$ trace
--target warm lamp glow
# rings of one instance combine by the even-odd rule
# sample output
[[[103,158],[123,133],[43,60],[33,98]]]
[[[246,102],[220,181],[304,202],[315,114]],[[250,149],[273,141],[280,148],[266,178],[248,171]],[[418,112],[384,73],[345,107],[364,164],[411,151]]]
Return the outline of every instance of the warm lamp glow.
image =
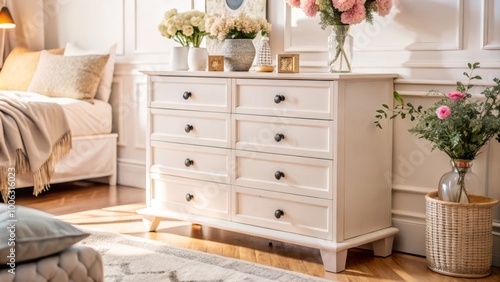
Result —
[[[16,26],[10,13],[10,12],[6,6],[3,6],[0,11],[0,29],[8,29],[15,28],[15,26]]]

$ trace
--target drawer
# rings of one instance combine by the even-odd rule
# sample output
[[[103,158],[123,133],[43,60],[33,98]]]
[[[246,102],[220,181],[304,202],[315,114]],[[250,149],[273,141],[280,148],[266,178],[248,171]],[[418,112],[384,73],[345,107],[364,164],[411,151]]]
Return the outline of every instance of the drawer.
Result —
[[[155,141],[151,141],[151,149],[150,156],[151,172],[191,178],[195,179],[226,183],[230,183],[229,173],[231,154],[229,149],[196,146],[192,145],[187,145]]]
[[[333,122],[326,120],[318,120],[260,116],[240,115],[233,115],[233,127],[235,147],[237,149],[249,151],[254,151],[301,156],[332,159],[333,155]]]
[[[328,119],[333,119],[333,85],[337,82],[325,81],[302,81],[280,80],[238,79],[237,79],[235,83],[236,87],[233,109],[235,113],[280,116]]]
[[[251,225],[304,235],[314,237],[331,240],[332,238],[332,220],[333,213],[331,200],[327,200],[287,194],[240,187],[234,187],[233,210],[232,217],[233,221]],[[283,211],[283,215],[278,218],[274,215],[279,210]]]
[[[230,195],[230,187],[224,184],[209,182],[199,181],[177,177],[163,175],[152,173],[150,181],[151,195],[151,207],[158,208],[181,213],[197,214],[209,217],[225,219],[230,219],[230,203],[229,205]]]
[[[243,151],[235,150],[234,155],[236,168],[232,175],[234,175],[233,183],[240,186],[244,186],[266,190],[280,192],[323,198],[332,199],[333,167],[333,161],[329,160],[290,156]]]
[[[230,85],[227,78],[208,78],[186,77],[165,77],[153,76],[151,82],[149,96],[149,105],[153,108],[159,108],[182,109],[221,112],[230,112]]]
[[[229,114],[186,111],[167,110],[159,109],[150,109],[150,124],[151,140],[169,141],[173,142],[194,144],[219,147],[230,147],[230,132],[231,120]]]

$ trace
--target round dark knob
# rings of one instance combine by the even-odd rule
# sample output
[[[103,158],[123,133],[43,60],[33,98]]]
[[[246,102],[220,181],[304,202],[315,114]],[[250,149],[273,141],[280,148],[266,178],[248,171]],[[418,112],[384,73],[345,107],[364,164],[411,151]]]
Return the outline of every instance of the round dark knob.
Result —
[[[274,138],[276,142],[279,142],[285,138],[286,137],[282,134],[278,133],[279,134],[276,134]]]
[[[185,197],[187,202],[189,202],[195,197],[191,194],[187,193]]]
[[[283,101],[285,101],[285,96],[283,95],[276,95],[274,98],[274,102],[278,104]]]
[[[279,209],[277,210],[276,210],[274,214],[277,219],[278,219],[282,216],[284,215],[284,211],[280,209]]]
[[[185,128],[185,132],[188,133],[193,130],[193,126],[189,124],[186,124]]]
[[[185,91],[183,94],[183,98],[186,100],[190,98],[192,93],[188,91]]]
[[[188,167],[189,167],[194,164],[194,161],[188,158],[186,158],[185,161],[185,166]]]
[[[279,180],[283,177],[285,177],[285,174],[284,173],[280,171],[276,171],[274,175],[277,180]]]

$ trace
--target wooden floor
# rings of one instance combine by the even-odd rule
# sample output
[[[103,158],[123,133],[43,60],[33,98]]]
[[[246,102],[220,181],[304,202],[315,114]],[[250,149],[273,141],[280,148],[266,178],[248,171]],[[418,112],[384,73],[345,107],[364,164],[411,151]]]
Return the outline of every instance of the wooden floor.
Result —
[[[141,219],[134,211],[145,206],[145,190],[121,186],[110,188],[109,186],[87,182],[77,182],[75,183],[53,185],[48,192],[43,193],[37,197],[31,195],[31,189],[16,189],[16,203],[45,211],[73,224],[162,241],[172,245],[249,261],[337,281],[472,281],[471,279],[454,278],[437,274],[427,269],[425,258],[396,252],[386,258],[378,258],[373,256],[371,251],[356,249],[349,249],[345,271],[340,273],[329,273],[324,270],[319,250],[259,238],[169,219],[163,220],[156,232],[145,232]],[[493,267],[490,277],[473,280],[474,281],[500,281],[500,268]]]

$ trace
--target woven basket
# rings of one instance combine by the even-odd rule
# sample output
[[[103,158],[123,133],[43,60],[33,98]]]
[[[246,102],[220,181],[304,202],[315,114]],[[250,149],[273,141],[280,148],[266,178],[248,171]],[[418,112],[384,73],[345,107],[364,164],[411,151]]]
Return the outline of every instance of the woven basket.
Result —
[[[497,204],[497,200],[480,196],[470,195],[471,203],[467,204],[448,202],[437,200],[437,191],[426,194],[426,255],[429,269],[442,274],[458,277],[475,278],[488,276],[491,272],[492,256],[492,227],[493,207]]]

